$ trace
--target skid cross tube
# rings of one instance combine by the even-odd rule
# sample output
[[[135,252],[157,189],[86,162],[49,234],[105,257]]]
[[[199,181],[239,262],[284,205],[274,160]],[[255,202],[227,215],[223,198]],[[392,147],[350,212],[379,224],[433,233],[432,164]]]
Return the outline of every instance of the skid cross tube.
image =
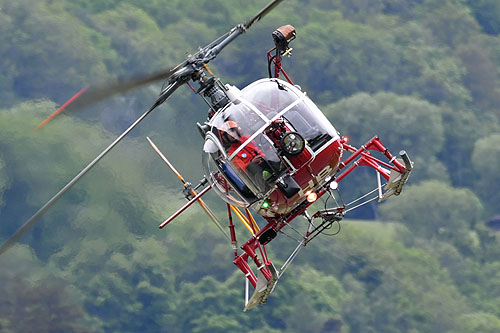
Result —
[[[200,192],[193,198],[171,216],[159,225],[160,230],[161,229],[163,228],[174,219],[190,206],[211,189],[211,186],[208,186]]]

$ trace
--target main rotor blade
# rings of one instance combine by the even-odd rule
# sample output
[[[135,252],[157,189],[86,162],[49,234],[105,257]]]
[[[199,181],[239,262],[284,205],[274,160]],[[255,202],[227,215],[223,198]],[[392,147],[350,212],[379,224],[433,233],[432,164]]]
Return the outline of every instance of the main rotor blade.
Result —
[[[253,24],[261,19],[274,8],[284,0],[274,0],[265,7],[255,16],[251,19],[246,22],[247,23],[240,24],[235,27],[230,31],[221,37],[204,48],[203,57],[204,55],[203,61],[205,64],[214,59],[220,52],[224,48],[253,25]]]
[[[4,243],[0,247],[0,256],[4,253],[20,239],[24,233],[31,229],[40,217],[54,204],[75,184],[93,167],[113,148],[149,114],[158,106],[162,103],[181,85],[186,81],[175,81],[168,87],[164,91],[156,103],[147,111],[143,114],[132,124],[103,151],[91,162],[83,169],[55,195],[50,199],[31,217]]]
[[[193,75],[194,68],[187,68],[188,61],[187,59],[175,67],[171,69],[121,82],[112,84],[93,87],[86,87],[80,91],[37,127],[40,128],[56,115],[67,108],[74,110],[89,106],[117,94],[126,92],[135,88],[154,82],[171,78],[182,66],[186,71],[184,78],[179,77],[175,80],[169,83],[169,86],[163,90],[160,96],[152,107],[140,117],[111,144],[98,156],[48,201],[30,218],[3,244],[0,247],[0,256],[20,239],[24,233],[31,229],[39,218],[102,158],[152,111],[161,104],[182,84],[186,82],[191,78],[189,74]],[[204,64],[212,59],[226,46],[233,40],[256,22],[257,22],[284,0],[273,0],[255,16],[242,25],[237,26],[236,31],[232,30],[211,43],[202,50],[208,53],[203,60]]]
[[[272,1],[265,7],[255,16],[244,24],[245,29],[246,29],[250,28],[253,24],[261,19],[266,15],[279,4],[284,0],[275,0],[273,1]]]
[[[148,75],[140,76],[127,80],[114,83],[106,84],[95,86],[87,86],[80,91],[46,119],[42,123],[38,125],[37,129],[41,128],[54,117],[65,109],[76,110],[90,106],[118,94],[121,94],[136,88],[155,82],[162,80],[166,80],[172,76],[178,69],[187,64],[186,60],[173,68]],[[232,32],[227,33],[211,43],[204,48],[210,56],[207,57],[205,62],[212,60],[219,52],[240,34],[250,27],[256,22],[260,20],[279,4],[284,0],[273,0],[256,15],[245,23],[243,25],[242,31]]]
[[[82,89],[40,124],[37,128],[38,129],[42,127],[55,116],[66,109],[73,111],[87,107],[112,97],[118,94],[122,94],[139,87],[162,80],[166,80],[174,74],[176,70],[186,64],[184,62],[171,69],[160,71],[152,74],[139,76],[125,80],[120,81],[113,83],[104,84],[95,86],[88,86]]]

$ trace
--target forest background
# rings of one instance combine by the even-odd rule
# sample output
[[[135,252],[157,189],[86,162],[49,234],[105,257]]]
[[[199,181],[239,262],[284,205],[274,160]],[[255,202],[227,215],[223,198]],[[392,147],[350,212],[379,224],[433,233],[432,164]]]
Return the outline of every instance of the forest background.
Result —
[[[183,214],[164,231],[156,226],[184,203],[178,181],[149,147],[144,137],[149,135],[191,182],[201,178],[201,140],[194,123],[206,119],[207,106],[187,88],[181,88],[60,200],[16,246],[0,257],[0,332],[48,331],[143,332],[279,332],[500,332],[500,239],[493,227],[498,218],[500,197],[500,1],[491,0],[287,0],[226,48],[210,66],[223,81],[242,87],[267,75],[265,52],[273,46],[271,34],[280,25],[291,24],[298,30],[292,57],[283,61],[286,71],[321,108],[336,128],[358,146],[377,134],[393,153],[406,148],[416,167],[403,194],[380,205],[370,205],[343,222],[339,236],[323,236],[306,247],[280,281],[266,305],[243,314],[244,278],[232,263],[230,245],[197,207]],[[19,226],[153,103],[162,85],[152,85],[79,112],[63,115],[36,133],[34,127],[86,84],[153,72],[175,65],[191,53],[257,13],[267,2],[263,0],[98,0],[0,0],[0,241],[5,241]],[[356,195],[373,182],[374,174],[364,169],[341,186],[347,198]],[[295,243],[282,234],[271,245],[274,262],[281,264]],[[225,206],[213,195],[206,201],[223,218]],[[246,236],[244,228],[239,228],[240,238]],[[297,218],[298,227],[306,222]]]

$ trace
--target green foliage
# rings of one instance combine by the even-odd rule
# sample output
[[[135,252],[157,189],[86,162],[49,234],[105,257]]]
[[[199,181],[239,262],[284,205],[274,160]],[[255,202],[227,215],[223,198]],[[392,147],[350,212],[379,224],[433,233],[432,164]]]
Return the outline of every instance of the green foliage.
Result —
[[[275,317],[283,319],[285,325],[284,330],[292,332],[302,332],[305,330],[317,331],[328,330],[327,327],[332,327],[331,330],[335,331],[344,325],[342,318],[342,311],[344,304],[348,299],[348,295],[341,282],[334,276],[326,274],[307,265],[293,267],[293,273],[285,278],[280,282],[284,287],[271,296],[274,302],[279,301],[287,305],[272,312]]]
[[[442,148],[443,142],[443,132],[442,109],[423,100],[408,96],[399,96],[392,93],[378,93],[374,95],[369,95],[365,93],[360,93],[328,106],[323,111],[342,135],[346,135],[357,142],[352,143],[356,146],[363,144],[376,134],[394,154],[404,147],[418,166],[412,176],[418,180],[432,178],[447,179],[447,172],[443,165],[435,158]]]
[[[498,19],[500,15],[500,3],[495,0],[467,0],[466,3],[470,8],[473,14],[477,21],[481,26],[484,32],[493,35],[498,35],[500,32],[500,23]]]
[[[1,132],[0,148],[5,159],[9,161],[6,165],[7,177],[12,180],[12,187],[19,191],[5,200],[7,209],[3,211],[6,229],[2,230],[4,236],[14,231],[19,225],[20,216],[25,216],[45,202],[81,168],[91,161],[99,151],[105,147],[110,140],[109,134],[104,132],[100,126],[92,126],[64,116],[49,129],[33,130],[41,119],[37,114],[48,115],[56,109],[52,102],[25,103],[0,113],[0,124]],[[66,206],[56,206],[49,213],[47,220],[59,221],[46,229],[43,225],[36,229],[38,233],[51,235],[51,229],[58,225],[57,231],[52,243],[43,242],[37,245],[38,253],[48,254],[67,245],[64,249],[69,259],[79,251],[80,242],[68,242],[75,229],[84,237],[93,239],[109,233],[107,246],[126,242],[131,231],[137,238],[150,233],[155,227],[149,222],[159,219],[152,208],[161,202],[164,209],[165,197],[170,194],[163,189],[143,187],[148,175],[129,177],[137,170],[146,167],[144,154],[152,160],[153,156],[150,150],[146,150],[147,142],[141,139],[139,143],[130,138],[127,149],[118,147],[81,181],[62,201]],[[88,145],[81,145],[88,137],[93,139]],[[100,221],[100,223],[87,223],[90,221]],[[175,200],[170,200],[171,204],[176,204]],[[28,191],[30,187],[38,190]],[[152,199],[143,202],[147,198]]]
[[[120,55],[120,59],[123,64],[121,67],[125,70],[128,75],[139,74],[150,72],[152,68],[158,67],[157,63],[162,59],[163,48],[155,47],[164,43],[161,31],[155,21],[142,10],[129,4],[121,4],[114,9],[105,11],[96,15],[92,19],[95,27],[99,32],[108,37],[114,50]]]
[[[466,314],[459,317],[457,326],[458,328],[457,332],[477,332],[492,333],[500,331],[500,319],[492,314],[486,313],[474,313],[472,314]]]
[[[498,92],[500,91],[500,84],[497,75],[497,68],[491,57],[490,53],[487,48],[482,47],[480,42],[469,42],[468,44],[464,44],[457,49],[457,54],[460,58],[466,67],[467,72],[464,78],[464,84],[471,93],[472,96],[476,102],[480,107],[487,108],[495,107],[499,102]]]
[[[388,202],[381,207],[381,213],[384,219],[399,221],[403,222],[408,228],[419,235],[428,239],[436,238],[448,241],[464,251],[469,251],[473,249],[474,243],[469,231],[482,217],[483,208],[479,199],[468,189],[456,189],[444,183],[437,181],[427,181],[408,187],[401,196]]]
[[[311,37],[296,42],[303,49],[309,50],[307,57],[302,57],[298,61],[297,75],[311,79],[305,81],[306,88],[315,92],[322,102],[335,100],[343,96],[347,96],[358,91],[365,91],[374,92],[383,87],[388,86],[395,75],[395,67],[399,60],[398,55],[395,51],[391,34],[381,30],[377,30],[365,25],[356,24],[343,18],[339,12],[326,13],[313,9],[310,14],[315,18],[302,29],[303,34]]]
[[[32,331],[35,327],[37,331],[54,332],[90,330],[98,331],[98,321],[91,320],[84,310],[76,290],[72,288],[62,279],[54,275],[42,266],[40,262],[33,258],[29,250],[24,247],[19,247],[12,250],[9,256],[0,258],[0,264],[2,268],[0,275],[0,290],[2,294],[2,301],[0,305],[0,331],[9,332]]]
[[[105,320],[104,330],[136,331],[149,330],[159,330],[161,326],[159,322],[161,317],[159,313],[172,311],[175,298],[175,272],[171,258],[167,255],[158,255],[166,250],[158,241],[151,239],[145,239],[138,242],[130,242],[133,246],[125,244],[110,255],[103,255],[99,253],[94,253],[98,258],[92,262],[85,261],[92,253],[84,253],[73,259],[69,267],[65,268],[65,272],[69,273],[73,277],[81,276],[84,280],[77,281],[85,294],[85,303],[88,309]],[[130,323],[130,317],[136,317],[134,321]],[[82,270],[82,274],[77,272]]]
[[[476,310],[491,314],[497,317],[500,315],[498,309],[499,301],[496,293],[499,291],[500,287],[498,280],[499,271],[500,267],[498,262],[492,262],[483,264],[476,262],[468,262],[467,265],[462,265],[461,270],[455,273],[461,278],[457,282],[461,288],[463,294],[467,296],[470,303]],[[498,241],[496,245],[498,248]]]
[[[333,240],[323,239],[320,244],[312,244],[307,253],[301,253],[307,258],[298,258],[300,264],[313,265],[324,270],[326,274],[336,276],[340,281],[344,292],[339,293],[343,325],[347,326],[353,331],[409,331],[413,329],[427,331],[442,331],[453,328],[456,316],[467,310],[467,302],[454,285],[447,270],[442,266],[432,251],[403,245],[398,238],[405,229],[401,225],[381,224],[370,222],[344,221],[342,233]],[[311,256],[322,259],[314,260]]]
[[[7,177],[7,173],[5,169],[5,165],[2,159],[0,157],[0,208],[4,205],[3,196],[4,191],[8,188],[9,178]]]
[[[139,0],[133,0],[129,1],[126,1],[148,13],[149,16],[153,17],[157,24],[162,27],[170,25],[176,22],[181,18],[178,14],[178,10],[183,7],[182,6],[185,2],[177,0],[164,1],[162,0],[154,0],[146,2]]]
[[[452,182],[455,186],[467,186],[472,187],[476,180],[477,175],[475,173],[470,158],[474,148],[475,141],[481,137],[489,133],[493,133],[499,129],[499,125],[495,115],[485,112],[480,114],[469,109],[453,109],[446,106],[443,110],[443,119],[445,138],[445,142],[443,150],[439,153],[438,157],[447,166]]]
[[[205,119],[206,107],[188,88],[181,89],[75,185],[21,241],[29,246],[16,246],[0,259],[0,284],[3,297],[0,306],[0,331],[132,331],[213,332],[236,331],[259,332],[418,332],[490,332],[499,331],[499,236],[485,226],[484,218],[498,213],[500,180],[497,170],[500,161],[499,110],[500,39],[498,35],[498,1],[432,0],[306,0],[287,0],[221,53],[209,66],[224,81],[241,87],[268,74],[264,54],[272,45],[271,31],[282,25],[291,23],[298,29],[292,58],[283,60],[286,71],[318,103],[337,129],[357,147],[376,134],[393,153],[406,148],[416,166],[403,193],[380,206],[380,217],[395,223],[345,221],[337,238],[321,237],[308,245],[281,279],[265,306],[243,313],[243,276],[231,262],[234,254],[229,244],[197,207],[190,208],[164,231],[157,232],[156,225],[184,203],[177,179],[152,152],[143,137],[149,135],[189,180],[201,178],[199,148],[202,141],[192,123]],[[64,115],[36,133],[33,129],[65,100],[88,83],[148,73],[175,65],[191,53],[255,14],[268,1],[222,0],[84,1],[80,0],[0,1],[0,237],[4,241],[50,197],[113,140],[154,99],[160,87],[149,88],[74,115]],[[277,268],[296,245],[281,234],[267,249]],[[362,171],[346,185],[348,194],[361,191],[374,180],[373,175]],[[221,218],[226,207],[208,195],[206,200]],[[238,240],[249,237],[245,229],[237,225]]]
[[[109,39],[98,33],[65,11],[59,3],[50,3],[43,1],[22,0],[14,2],[8,1],[0,1],[1,12],[5,25],[2,25],[2,49],[0,53],[6,65],[2,72],[6,71],[11,78],[10,84],[4,87],[10,94],[12,90],[19,98],[35,98],[46,97],[57,100],[62,100],[72,93],[77,91],[91,80],[98,80],[104,78],[107,71],[106,63],[113,63],[117,60],[115,51],[109,48]],[[9,105],[2,102],[2,106]]]
[[[472,155],[472,164],[475,171],[476,172],[475,187],[480,196],[488,207],[488,212],[492,214],[497,211],[500,198],[500,194],[498,184],[500,184],[500,178],[498,172],[498,166],[500,162],[500,134],[492,134],[492,135],[482,138],[476,141]]]
[[[453,47],[467,42],[471,36],[473,36],[479,32],[479,26],[474,18],[471,14],[469,8],[464,5],[463,1],[451,0],[440,1],[424,0],[424,4],[417,10],[421,16],[423,23],[432,29],[434,37],[439,41]]]

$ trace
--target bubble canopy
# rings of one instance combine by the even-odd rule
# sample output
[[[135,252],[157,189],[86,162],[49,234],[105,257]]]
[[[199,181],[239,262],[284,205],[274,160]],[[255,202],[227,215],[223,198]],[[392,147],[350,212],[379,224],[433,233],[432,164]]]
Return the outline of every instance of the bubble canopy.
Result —
[[[337,131],[313,102],[298,88],[284,81],[276,79],[261,79],[244,88],[236,98],[212,117],[208,123],[209,129],[205,136],[205,144],[203,150],[203,162],[206,176],[214,189],[225,201],[245,207],[267,196],[273,189],[273,181],[283,173],[291,169],[271,139],[266,134],[266,129],[277,121],[285,121],[289,129],[299,134],[305,139],[308,150],[314,155],[327,141],[340,139]]]

